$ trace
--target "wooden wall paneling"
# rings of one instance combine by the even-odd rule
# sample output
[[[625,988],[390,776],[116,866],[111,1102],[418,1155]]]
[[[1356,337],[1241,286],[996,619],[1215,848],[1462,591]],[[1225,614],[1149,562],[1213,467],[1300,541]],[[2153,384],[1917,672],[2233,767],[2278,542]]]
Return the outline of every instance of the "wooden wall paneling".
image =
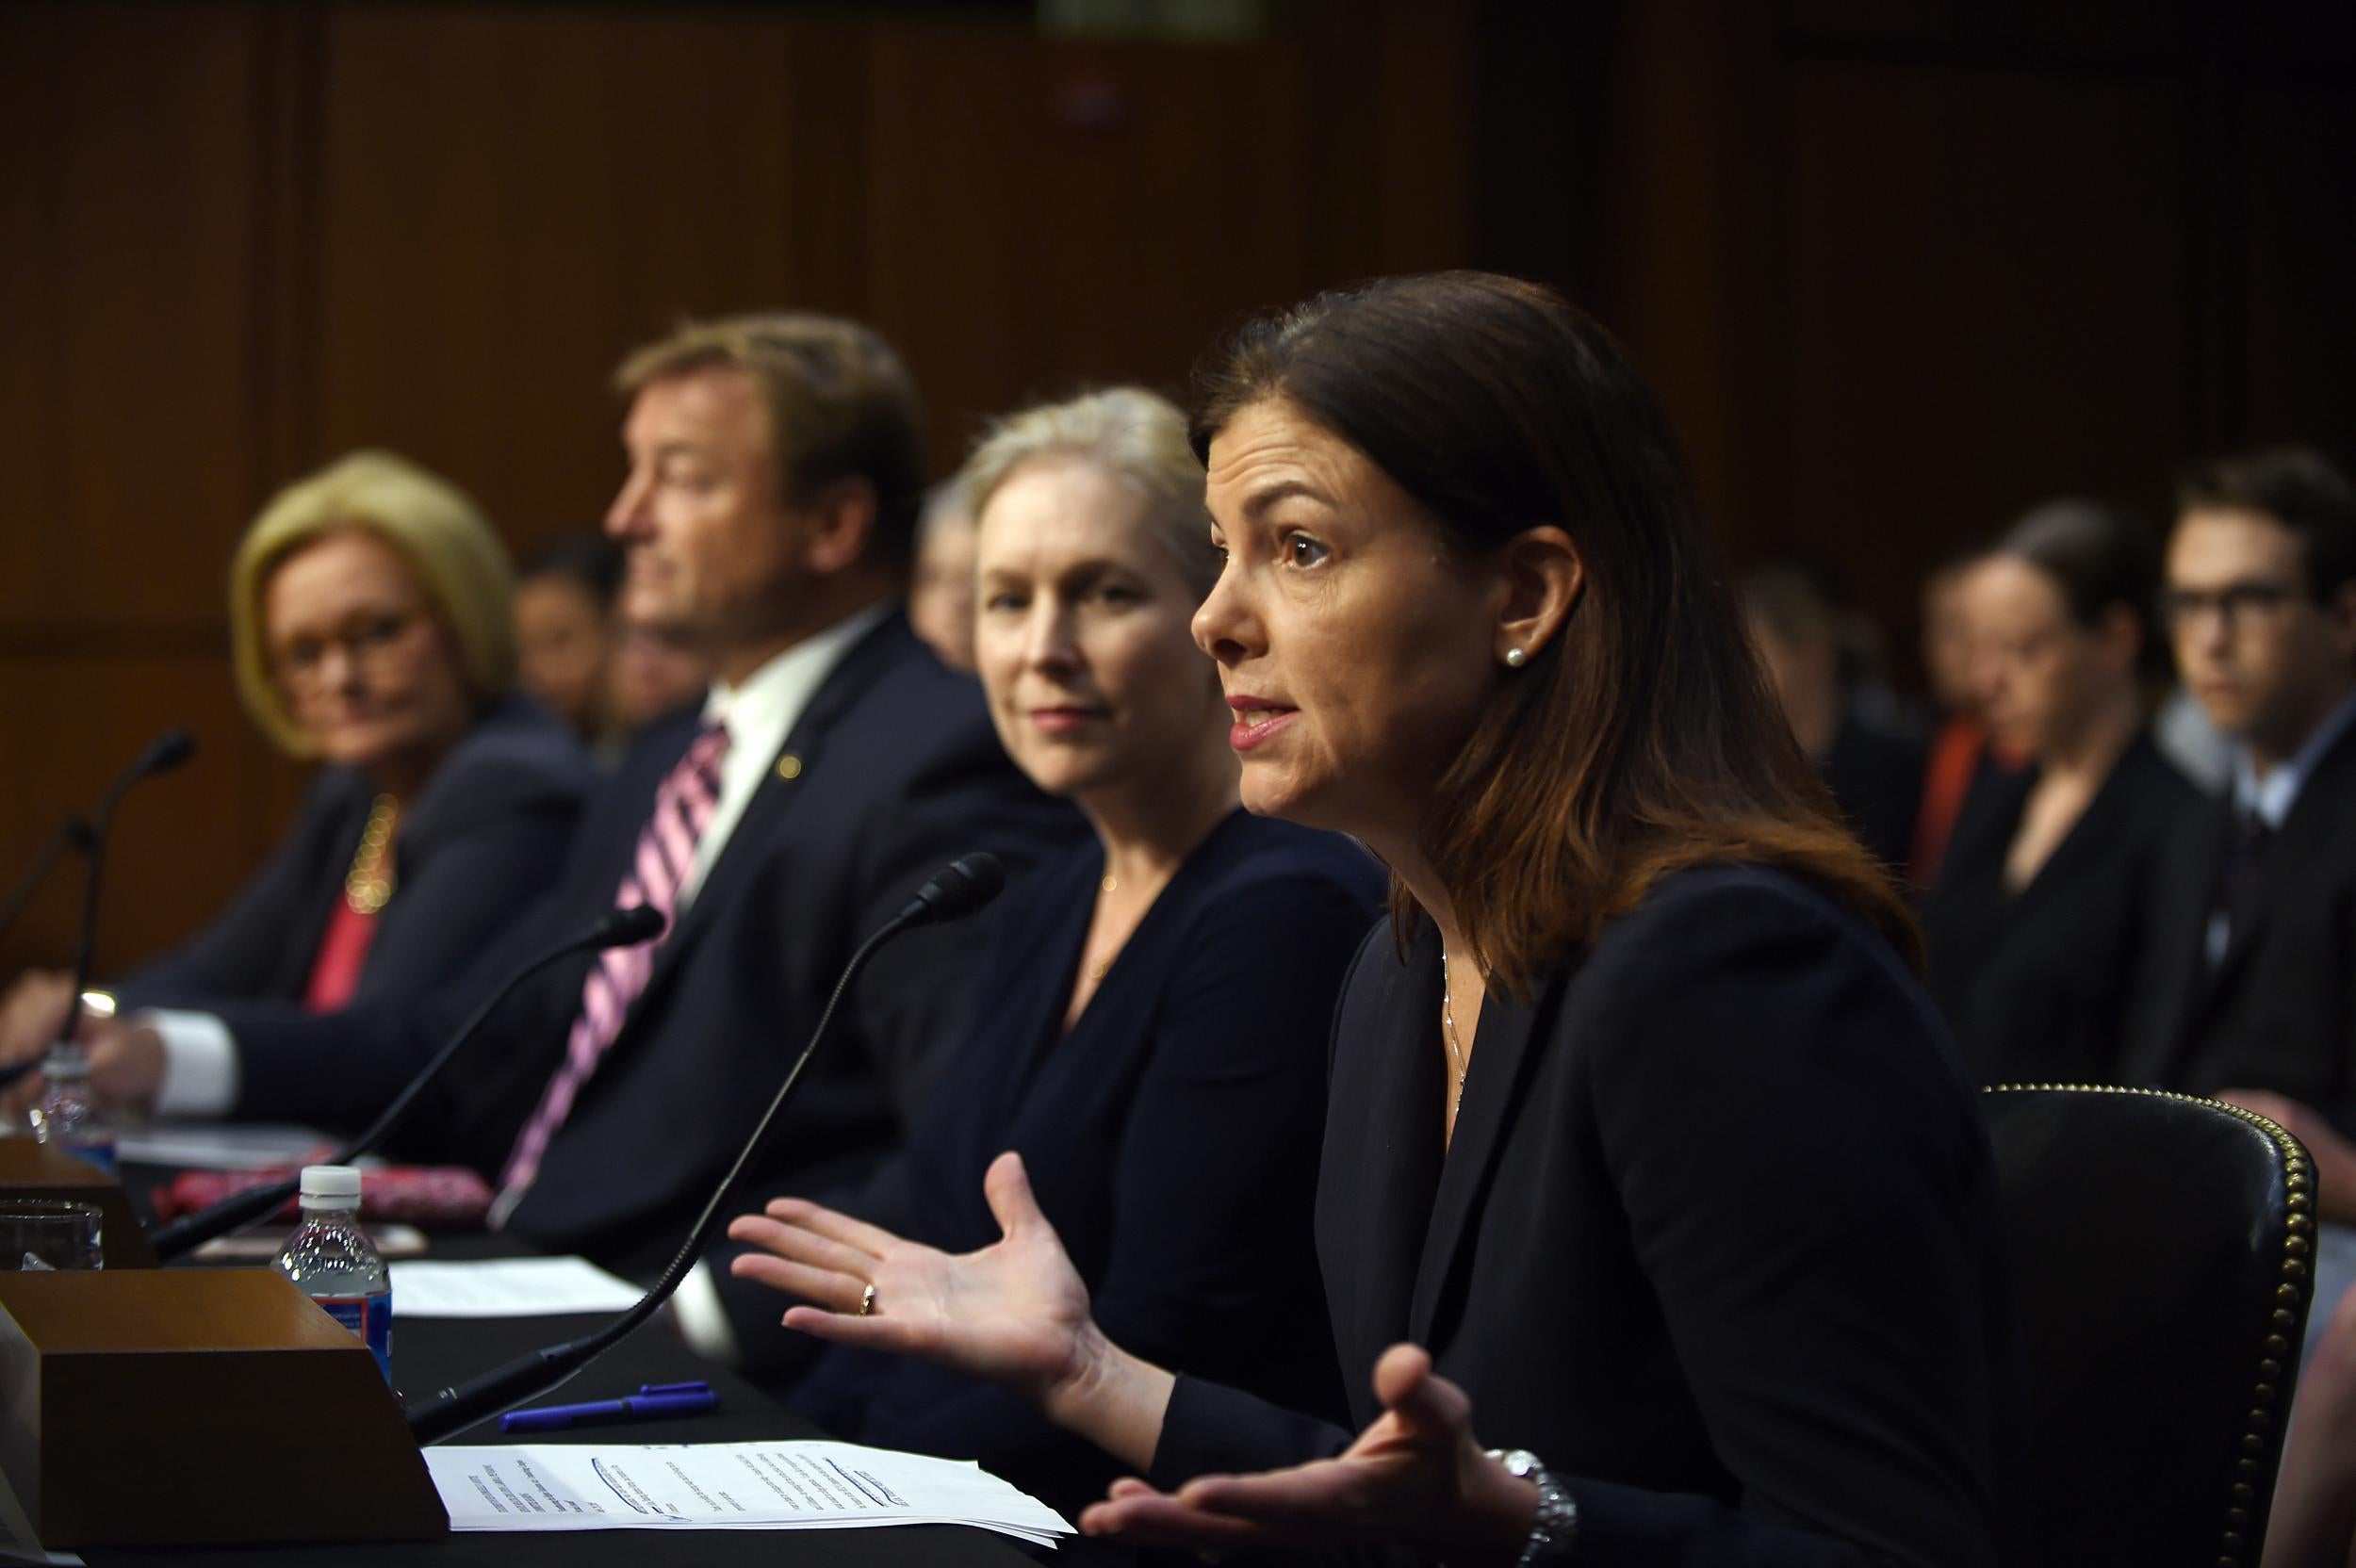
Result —
[[[11,9],[5,24],[8,93],[0,183],[23,200],[0,265],[13,310],[0,420],[12,492],[37,498],[46,515],[12,518],[0,572],[0,612],[19,636],[61,628],[202,628],[220,624],[218,595],[189,588],[218,583],[251,490],[243,421],[252,397],[247,356],[254,203],[251,103],[256,86],[253,14],[244,8],[138,8],[104,7]]]
[[[2318,445],[2347,470],[2356,474],[2356,305],[2351,305],[2351,270],[2356,268],[2356,121],[2347,90],[2284,86],[2251,89],[2242,98],[2243,151],[2237,204],[2201,214],[2201,222],[2231,225],[2243,253],[2238,316],[2246,331],[2233,364],[2244,390],[2243,420],[2230,437],[2233,444],[2295,440]]]
[[[1606,187],[1612,232],[1601,274],[1608,318],[1663,404],[1682,441],[1705,512],[1738,553],[1754,553],[1782,537],[1789,517],[1788,449],[1782,423],[1792,330],[1788,201],[1789,113],[1770,13],[1764,8],[1686,1],[1634,8],[1620,44],[1625,114]]]
[[[1302,37],[1313,110],[1310,119],[1311,263],[1318,287],[1372,276],[1426,271],[1466,265],[1471,256],[1474,221],[1472,64],[1476,52],[1476,19],[1463,8],[1432,6],[1416,0],[1333,0],[1316,11]]]
[[[0,666],[0,732],[16,741],[0,755],[0,796],[12,804],[0,839],[0,886],[12,887],[57,820],[69,811],[88,813],[107,779],[169,724],[184,724],[198,737],[199,754],[182,771],[143,783],[123,800],[108,857],[97,946],[98,972],[113,974],[189,933],[217,910],[258,860],[254,818],[270,763],[217,662],[208,657],[102,650]],[[78,930],[85,867],[77,856],[63,862],[22,919],[0,941],[0,986],[28,965],[69,967]]]
[[[12,500],[0,533],[0,727],[13,742],[0,776],[0,882],[13,883],[63,814],[88,811],[106,780],[167,723],[186,723],[200,736],[200,758],[181,776],[149,785],[124,808],[100,936],[102,960],[118,967],[184,935],[248,870],[272,828],[270,762],[228,689],[225,654],[224,564],[263,482],[254,452],[265,412],[254,290],[270,203],[254,109],[270,86],[266,18],[256,6],[155,7],[13,8],[0,21],[0,184],[15,221],[0,256],[0,295],[12,302],[9,352],[0,356],[0,466],[10,474]],[[68,865],[0,944],[0,983],[25,963],[67,960],[78,921],[79,875]]]
[[[1297,298],[1308,284],[1312,218],[1301,51],[1291,41],[1178,47],[1039,40],[1009,26],[899,23],[873,33],[867,155],[871,318],[907,351],[927,400],[934,462],[944,468],[957,460],[983,417],[1089,383],[1130,381],[1179,391],[1203,349],[1241,316]]]
[[[617,411],[605,387],[621,353],[689,315],[717,314],[792,299],[795,226],[787,98],[792,26],[784,18],[727,11],[520,7],[481,10],[388,6],[338,8],[330,26],[323,239],[326,305],[315,371],[327,413],[325,447],[387,444],[446,472],[478,495],[520,549],[597,524],[618,476]]]
[[[1804,63],[1794,74],[1793,357],[1789,405],[1793,533],[1845,568],[1863,601],[1891,620],[1904,620],[1922,572],[1951,543],[1998,526],[2021,508],[2061,491],[2154,498],[2188,441],[2186,386],[2196,374],[2187,259],[2189,132],[2184,93],[2168,81],[1985,71],[1902,71]]]

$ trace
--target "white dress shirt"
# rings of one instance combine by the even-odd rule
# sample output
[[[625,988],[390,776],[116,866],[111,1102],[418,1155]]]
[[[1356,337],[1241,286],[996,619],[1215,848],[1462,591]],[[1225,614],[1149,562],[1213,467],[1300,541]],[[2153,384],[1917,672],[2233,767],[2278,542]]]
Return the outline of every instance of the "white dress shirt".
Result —
[[[2348,697],[2314,730],[2293,758],[2260,776],[2246,746],[2237,747],[2233,756],[2233,802],[2238,821],[2254,819],[2270,832],[2280,832],[2316,766],[2356,721],[2356,694]],[[2231,942],[2230,912],[2220,909],[2213,912],[2205,939],[2206,958],[2212,967],[2221,962]]]

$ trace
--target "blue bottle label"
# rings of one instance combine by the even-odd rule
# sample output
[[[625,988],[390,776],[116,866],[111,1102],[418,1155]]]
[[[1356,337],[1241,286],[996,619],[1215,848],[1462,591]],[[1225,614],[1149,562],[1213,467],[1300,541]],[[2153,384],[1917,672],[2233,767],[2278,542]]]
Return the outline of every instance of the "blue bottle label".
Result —
[[[334,1298],[315,1296],[314,1300],[326,1313],[361,1339],[377,1360],[382,1375],[391,1383],[389,1361],[392,1313],[390,1290],[372,1296]]]
[[[63,1143],[65,1152],[111,1175],[118,1174],[117,1142],[112,1136],[89,1140],[70,1138]]]

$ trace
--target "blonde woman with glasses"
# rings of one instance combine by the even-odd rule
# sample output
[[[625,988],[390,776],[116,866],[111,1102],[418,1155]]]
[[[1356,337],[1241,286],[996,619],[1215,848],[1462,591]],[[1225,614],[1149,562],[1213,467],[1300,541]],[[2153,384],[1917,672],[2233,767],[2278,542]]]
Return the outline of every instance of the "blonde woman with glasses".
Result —
[[[118,1037],[93,1055],[94,1084],[103,1096],[184,1115],[272,1114],[244,1101],[212,1010],[227,1004],[332,1012],[374,999],[405,996],[452,979],[555,877],[591,777],[584,755],[557,720],[517,692],[512,568],[505,551],[477,507],[447,482],[390,452],[357,451],[281,491],[254,522],[232,563],[230,603],[233,662],[239,692],[260,728],[288,756],[320,764],[292,826],[269,860],[203,931],[115,983],[122,1017],[88,1021],[86,1030]],[[67,977],[35,972],[19,977],[0,1012],[0,1054],[11,1061],[41,1054],[66,1010]]]

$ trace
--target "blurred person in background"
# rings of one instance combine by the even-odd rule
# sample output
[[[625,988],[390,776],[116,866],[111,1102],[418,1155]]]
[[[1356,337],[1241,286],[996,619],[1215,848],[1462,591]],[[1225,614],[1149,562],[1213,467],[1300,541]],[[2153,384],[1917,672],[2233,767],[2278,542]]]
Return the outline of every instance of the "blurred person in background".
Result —
[[[1972,568],[1986,555],[1985,546],[1975,545],[1948,556],[1925,579],[1922,593],[1922,657],[1937,724],[1926,750],[1923,786],[1909,858],[1910,876],[1919,888],[1934,886],[1963,800],[1984,766],[2017,767],[2019,759],[1994,756],[1972,687],[1971,629],[1963,601]]]
[[[654,629],[637,624],[625,615],[616,618],[610,666],[610,703],[618,733],[631,737],[665,716],[702,700],[713,677],[711,662],[695,650]]]
[[[2151,614],[2158,585],[2157,548],[2141,521],[2117,506],[2061,499],[2026,514],[1972,569],[1962,584],[1973,701],[1994,744],[2027,760],[2020,771],[1984,770],[1964,802],[1939,881],[1923,904],[1929,982],[1983,1082],[2117,1082],[2145,938],[2142,923],[2183,816],[2201,797],[2156,749],[2146,726],[2151,678],[2162,659]]]
[[[2166,558],[2165,609],[2180,676],[2216,726],[2237,742],[2232,790],[2186,815],[2154,904],[2154,943],[2130,1074],[2135,1080],[2226,1099],[2277,1120],[2305,1143],[2316,1165],[2323,1225],[2317,1239],[2310,1340],[2320,1333],[2356,1274],[2356,493],[2328,459],[2305,448],[2279,448],[2213,462],[2184,479]]]
[[[928,494],[920,521],[908,611],[911,626],[946,665],[968,672],[975,670],[975,520],[963,488],[953,481],[937,486]]]
[[[603,537],[585,535],[560,540],[528,562],[518,576],[515,600],[522,683],[597,754],[614,751],[611,665],[614,636],[613,605],[623,567],[622,551]]]
[[[1095,831],[1007,896],[959,1046],[900,1158],[853,1208],[863,1218],[954,1253],[989,1246],[999,1235],[982,1187],[994,1156],[1021,1152],[1032,1194],[1075,1261],[1107,1332],[1168,1364],[1335,1416],[1344,1406],[1314,1259],[1311,1217],[1325,1098],[1326,1037],[1344,970],[1380,910],[1383,881],[1372,858],[1345,838],[1245,813],[1216,669],[1195,645],[1188,623],[1218,574],[1198,461],[1181,411],[1150,392],[1120,387],[1011,416],[982,442],[961,476],[978,515],[979,673],[1002,743],[1042,791],[1074,800]],[[793,1399],[839,1437],[974,1461],[1070,1513],[1103,1495],[1119,1466],[1007,1389],[943,1367],[834,1348]],[[778,1325],[799,1276],[785,1259],[754,1250],[734,1263],[764,1339],[802,1351],[814,1343]],[[730,1233],[753,1244],[785,1230],[775,1218],[748,1215]]]
[[[585,757],[561,724],[516,689],[517,658],[509,558],[475,505],[445,481],[391,453],[360,450],[282,490],[255,519],[234,558],[229,598],[233,663],[239,693],[259,727],[288,756],[322,763],[279,847],[214,921],[184,944],[117,979],[112,988],[123,1017],[85,1019],[92,1037],[161,1062],[160,1029],[178,1028],[194,1042],[179,1071],[165,1077],[155,1106],[168,1114],[217,1089],[228,1065],[204,1016],[175,1009],[221,1001],[326,1014],[353,1004],[408,996],[461,967],[515,921],[561,866],[591,779]],[[12,1062],[41,1054],[67,1010],[69,976],[37,972],[19,978],[0,1010],[0,1055]]]
[[[1919,743],[1884,723],[1870,719],[1853,700],[1844,667],[1841,620],[1835,598],[1817,573],[1795,562],[1763,564],[1744,578],[1742,598],[1751,633],[1792,728],[1852,827],[1868,849],[1901,876],[1906,875],[1922,780],[1922,753]]]

